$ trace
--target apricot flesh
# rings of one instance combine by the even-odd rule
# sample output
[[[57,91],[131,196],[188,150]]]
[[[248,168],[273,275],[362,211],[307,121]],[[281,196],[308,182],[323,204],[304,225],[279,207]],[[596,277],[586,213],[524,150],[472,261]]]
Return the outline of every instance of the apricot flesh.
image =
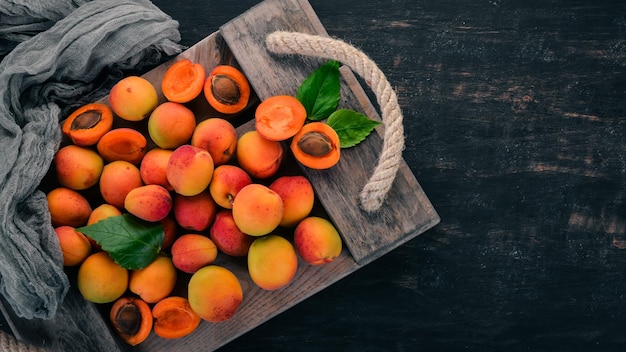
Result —
[[[104,162],[101,156],[90,148],[73,145],[67,145],[59,150],[56,154],[54,159],[57,178],[61,185],[76,190],[84,190],[97,184],[104,166]]]
[[[147,140],[145,136],[136,130],[129,128],[117,128],[109,131],[100,139],[96,146],[99,154],[103,157],[103,159],[109,162],[120,160],[126,161],[138,165],[147,152]]]
[[[267,290],[275,290],[283,287],[290,283],[294,277],[298,266],[298,261],[296,252],[293,246],[288,240],[280,236],[274,234],[256,238],[250,247],[247,260],[249,274],[254,283],[261,288]]]
[[[121,297],[114,302],[110,309],[109,318],[117,335],[129,345],[135,346],[145,341],[150,334],[153,326],[153,317],[149,305],[141,299],[136,297]]]
[[[148,303],[155,303],[166,297],[171,293],[175,286],[177,277],[177,272],[172,262],[171,258],[164,256],[159,256],[144,268],[131,271],[129,281],[129,290],[136,294]]]
[[[319,265],[331,262],[341,255],[342,247],[342,241],[338,232],[332,223],[326,219],[319,217],[308,217],[300,222],[294,231],[294,244],[299,255],[308,263],[312,265]]]
[[[237,194],[233,201],[232,208],[232,212],[233,218],[238,228],[243,232],[252,236],[260,236],[268,234],[278,227],[283,216],[284,210],[283,202],[279,194],[264,185],[256,183],[252,183],[242,188]]]
[[[201,318],[194,312],[186,298],[178,296],[170,296],[156,303],[152,310],[152,315],[154,319],[154,331],[157,336],[168,339],[180,338],[188,335],[196,329],[201,322]]]
[[[144,78],[136,76],[128,76],[117,82],[111,89],[109,95],[109,104],[114,113],[123,119],[130,121],[140,121],[146,117],[155,109],[158,104],[158,96],[156,90],[152,84]]]
[[[243,300],[243,291],[239,280],[232,271],[223,267],[212,264],[204,267],[195,272],[190,279],[188,285],[188,297],[189,303],[194,312],[203,319],[210,322],[219,322],[224,321],[234,316]]]
[[[113,261],[107,252],[101,251],[92,254],[83,261],[78,271],[77,284],[79,291],[86,300],[96,303],[108,303],[114,301],[123,295],[128,286],[128,281],[129,277],[128,270]]]
[[[102,136],[112,128],[113,122],[113,113],[107,105],[100,103],[91,103],[80,107],[73,112],[65,121],[62,126],[63,133],[71,139],[74,144],[81,146],[90,146],[96,144]]]

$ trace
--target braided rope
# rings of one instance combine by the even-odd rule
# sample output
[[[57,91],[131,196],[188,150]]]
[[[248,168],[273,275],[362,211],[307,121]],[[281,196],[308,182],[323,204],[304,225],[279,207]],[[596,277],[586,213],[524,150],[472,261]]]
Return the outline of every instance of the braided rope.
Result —
[[[404,148],[404,132],[402,120],[402,114],[394,91],[383,73],[369,57],[354,47],[340,40],[302,33],[278,31],[270,34],[266,37],[266,46],[272,52],[280,54],[297,54],[336,60],[348,66],[365,80],[375,94],[382,113],[382,119],[384,127],[384,141],[378,164],[369,180],[360,193],[361,208],[368,212],[376,211],[381,207],[388,192],[391,187],[402,158],[402,152]]]

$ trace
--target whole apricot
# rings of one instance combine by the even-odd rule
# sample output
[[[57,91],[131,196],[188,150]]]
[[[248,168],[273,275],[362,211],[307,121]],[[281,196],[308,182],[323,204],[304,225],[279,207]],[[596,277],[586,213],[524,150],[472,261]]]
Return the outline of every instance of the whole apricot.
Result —
[[[240,166],[253,177],[261,179],[267,178],[277,173],[283,159],[283,148],[279,141],[271,141],[264,138],[254,129],[243,134],[238,140],[236,150],[236,154],[237,160]]]
[[[180,103],[170,102],[164,102],[155,108],[150,115],[148,122],[148,131],[151,138],[154,143],[161,148],[166,149],[173,149],[190,141],[192,135],[196,126],[196,121],[194,113],[188,108]]]
[[[247,260],[248,264],[248,270],[251,278],[256,285],[265,290],[275,290],[285,286],[291,282],[295,275],[298,265],[298,259],[293,245],[286,239],[278,235],[271,234],[266,236],[256,238],[250,247]]]
[[[170,214],[160,221],[160,222],[163,227],[164,235],[164,239],[162,245],[162,249],[166,249],[170,247],[173,243],[177,237],[178,233],[178,225],[172,214]]]
[[[56,154],[54,158],[55,168],[58,181],[62,186],[70,188],[74,190],[84,190],[97,184],[104,166],[104,162],[101,156],[93,150],[86,147],[82,147],[75,145],[69,145],[60,149]]]
[[[166,170],[170,157],[173,152],[172,150],[157,148],[153,148],[146,153],[142,160],[139,168],[141,177],[144,184],[155,184],[160,185],[171,191],[174,190],[167,179]]]
[[[130,121],[140,121],[149,115],[158,105],[158,96],[155,87],[149,81],[144,78],[136,76],[129,76],[120,80],[111,88],[109,96],[109,104],[114,113],[123,119]]]
[[[86,198],[81,194],[76,191],[63,187],[59,187],[50,191],[47,195],[48,208],[51,215],[51,219],[52,225],[56,227],[64,225],[75,227],[79,227],[85,225],[92,211],[91,206]]]
[[[73,266],[81,264],[91,253],[91,244],[85,235],[77,231],[74,227],[68,226],[59,226],[54,229],[59,241],[63,256],[63,262],[64,266]]]
[[[207,190],[196,195],[186,196],[175,193],[173,207],[174,216],[177,222],[183,229],[195,231],[203,231],[209,228],[209,227],[214,220],[217,209],[217,205]]]
[[[244,187],[252,183],[252,180],[246,171],[239,167],[234,165],[227,164],[225,165],[221,165],[215,168],[209,187],[209,191],[212,197],[218,205],[226,209],[231,209],[233,200],[239,191]]]
[[[198,123],[191,138],[191,145],[207,150],[211,155],[216,166],[227,163],[235,154],[238,136],[235,127],[228,121],[221,118],[209,118]]]
[[[338,232],[332,223],[326,219],[319,217],[308,217],[300,222],[294,230],[294,244],[297,251],[306,262],[312,265],[318,265],[328,263],[333,261],[341,254],[342,248],[342,241]]]
[[[278,227],[283,216],[284,210],[283,202],[279,194],[262,184],[252,183],[242,188],[237,194],[233,201],[232,210],[233,218],[238,228],[243,232],[252,236],[260,236],[268,234]]]
[[[101,195],[106,203],[110,204],[120,209],[124,209],[124,202],[127,195],[130,191],[143,185],[140,170],[133,164],[127,161],[117,160],[105,165],[102,172],[99,183],[99,187]]]
[[[224,321],[234,316],[240,305],[243,300],[243,291],[239,280],[232,271],[221,266],[213,265],[208,265],[195,272],[190,279],[188,285],[188,300],[192,310],[203,319],[210,322],[219,322]]]
[[[306,177],[299,175],[294,176],[282,176],[273,181],[268,187],[279,194],[284,204],[284,213],[280,225],[284,227],[292,227],[309,215],[313,208],[314,204],[314,191],[312,185]]]
[[[170,212],[173,206],[173,201],[170,192],[162,186],[156,185],[145,185],[131,190],[127,195],[124,202],[124,208],[131,214],[145,221],[154,222],[160,221],[166,217]]]
[[[217,212],[215,219],[209,230],[209,235],[219,250],[228,255],[236,257],[242,257],[247,255],[250,246],[256,237],[245,234],[238,228],[234,221],[231,210],[225,209]]]
[[[78,289],[86,300],[96,303],[108,303],[114,301],[123,295],[127,288],[129,279],[128,270],[118,264],[104,251],[100,251],[92,254],[83,261],[78,271],[77,282]]]
[[[204,149],[185,144],[175,149],[170,157],[166,170],[166,174],[168,181],[172,186],[175,192],[182,195],[189,196],[199,194],[207,188],[211,180],[214,169],[214,164],[211,155]]]
[[[92,210],[87,222],[87,225],[91,225],[97,223],[97,222],[108,218],[114,216],[118,216],[122,215],[121,211],[116,207],[110,204],[103,203]]]
[[[194,312],[186,298],[178,296],[171,296],[163,299],[155,304],[152,310],[152,314],[154,321],[154,331],[157,336],[168,339],[174,339],[186,336],[193,332],[201,322],[201,318]]]
[[[198,234],[184,234],[175,240],[171,247],[172,260],[175,267],[180,270],[187,273],[194,273],[201,268],[214,262],[217,257],[218,252],[215,243],[208,237]]]
[[[136,346],[142,342],[149,336],[153,326],[153,320],[152,313],[148,304],[140,298],[130,297],[121,297],[113,303],[110,310],[109,317],[115,331],[120,338],[128,344],[132,346]]]
[[[128,287],[130,291],[136,294],[148,303],[155,303],[168,296],[173,290],[175,286],[177,278],[177,272],[172,262],[171,258],[161,255],[154,260],[142,269],[133,270],[130,272],[129,285]]]

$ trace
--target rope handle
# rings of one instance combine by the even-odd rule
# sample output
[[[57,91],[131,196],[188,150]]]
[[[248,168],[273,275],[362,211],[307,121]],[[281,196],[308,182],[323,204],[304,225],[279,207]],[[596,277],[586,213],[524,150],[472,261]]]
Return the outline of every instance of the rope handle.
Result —
[[[360,207],[367,212],[377,211],[382,205],[388,192],[392,185],[401,161],[404,147],[404,132],[402,120],[402,113],[395,93],[384,74],[368,56],[356,48],[340,40],[321,36],[296,32],[276,31],[266,36],[266,45],[269,51],[278,54],[296,54],[333,60],[343,63],[364,79],[375,94],[382,113],[382,120],[384,128],[383,145],[379,160],[369,180],[360,193]]]

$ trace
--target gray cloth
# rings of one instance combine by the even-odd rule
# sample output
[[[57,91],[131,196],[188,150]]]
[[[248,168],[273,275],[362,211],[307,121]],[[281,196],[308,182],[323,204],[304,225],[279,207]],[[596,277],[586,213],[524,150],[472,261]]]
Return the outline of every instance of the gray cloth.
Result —
[[[12,11],[33,18],[46,18],[46,15],[35,15],[35,11],[69,11],[66,15],[55,13],[47,18],[56,22],[47,29],[30,37],[13,37],[9,26],[3,26],[4,31],[0,35],[7,42],[23,41],[15,46],[0,63],[0,292],[18,316],[29,319],[34,318],[46,319],[54,316],[69,287],[69,281],[63,269],[60,248],[50,220],[45,194],[37,188],[50,166],[61,139],[59,121],[63,118],[62,107],[97,99],[106,94],[106,90],[125,72],[151,66],[181,51],[178,23],[162,12],[149,1],[95,0],[76,7],[77,1],[59,0],[34,1],[0,0],[1,19],[10,18]],[[16,28],[27,22],[16,20]]]

